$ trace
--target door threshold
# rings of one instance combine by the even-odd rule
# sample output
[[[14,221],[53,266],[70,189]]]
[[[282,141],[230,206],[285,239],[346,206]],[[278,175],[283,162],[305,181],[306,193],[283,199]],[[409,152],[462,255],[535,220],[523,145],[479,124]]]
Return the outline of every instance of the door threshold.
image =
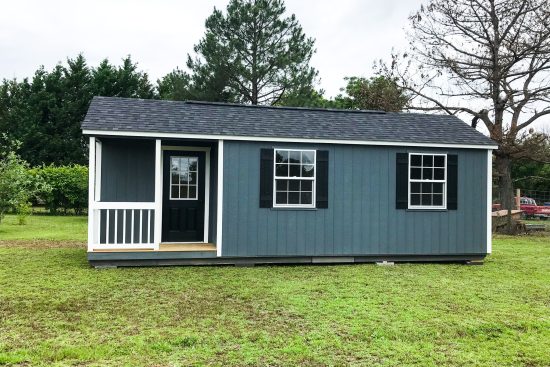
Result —
[[[216,252],[216,245],[212,243],[202,243],[160,243],[158,251],[164,252],[165,251],[171,251],[175,252],[180,251],[194,251],[198,252],[203,251],[207,251]]]

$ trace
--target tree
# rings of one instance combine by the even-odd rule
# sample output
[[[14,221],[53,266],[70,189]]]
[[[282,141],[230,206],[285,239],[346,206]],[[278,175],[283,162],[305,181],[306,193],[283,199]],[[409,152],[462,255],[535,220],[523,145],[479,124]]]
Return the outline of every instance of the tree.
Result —
[[[92,95],[117,97],[138,98],[150,99],[155,97],[155,90],[148,77],[147,73],[138,70],[138,64],[132,61],[131,56],[128,56],[122,60],[122,65],[117,67],[111,65],[108,59],[104,59],[97,68],[92,70]]]
[[[176,100],[184,100],[195,99],[195,97],[192,90],[193,88],[189,74],[179,69],[175,69],[161,79],[157,80],[157,89],[158,95],[161,99]]]
[[[340,90],[345,91],[346,95],[340,95],[335,98],[334,103],[338,108],[370,110],[378,110],[399,112],[405,107],[408,101],[408,97],[404,89],[398,86],[395,79],[391,79],[384,76],[379,76],[370,78],[352,77],[345,78],[348,85]]]
[[[442,111],[449,114],[465,114],[471,116],[473,127],[480,120],[488,130],[491,138],[499,145],[494,154],[502,206],[507,209],[512,208],[513,202],[511,171],[511,160],[533,157],[533,153],[521,143],[530,137],[527,128],[542,117],[550,114],[550,3],[546,0],[431,0],[411,17],[411,30],[408,34],[411,47],[410,51],[401,55],[393,55],[391,65],[381,65],[380,72],[398,78],[399,86],[412,93],[411,109],[427,111]]]
[[[255,104],[277,104],[288,94],[294,94],[313,84],[318,72],[308,64],[314,52],[314,40],[306,37],[294,15],[284,16],[286,10],[282,0],[231,0],[226,10],[226,15],[216,8],[206,21],[206,34],[193,49],[199,55],[194,58],[188,57],[187,65],[191,69],[194,86],[204,99],[230,101]]]
[[[47,164],[63,165],[86,162],[87,146],[81,132],[81,125],[93,95],[147,98],[156,98],[155,90],[146,73],[139,71],[136,63],[132,62],[130,56],[124,59],[121,66],[113,66],[106,59],[96,68],[88,67],[85,59],[81,54],[73,59],[67,59],[66,65],[58,64],[50,72],[41,67],[37,70],[31,80],[26,78],[21,81],[13,80],[4,80],[0,86],[0,134],[4,134],[7,139],[21,141],[21,146],[18,152],[23,159],[33,166]]]
[[[12,210],[24,215],[20,217],[20,223],[24,225],[24,218],[28,213],[30,201],[38,192],[48,192],[48,187],[40,179],[33,176],[28,169],[28,163],[22,160],[15,152],[11,151],[0,157],[0,222],[8,211]]]

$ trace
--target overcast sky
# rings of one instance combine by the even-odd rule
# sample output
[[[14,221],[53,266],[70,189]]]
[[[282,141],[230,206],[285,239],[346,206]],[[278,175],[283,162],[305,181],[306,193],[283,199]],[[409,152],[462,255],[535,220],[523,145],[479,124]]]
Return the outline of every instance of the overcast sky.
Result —
[[[84,54],[90,65],[95,66],[105,57],[118,64],[122,58],[129,54],[139,63],[140,68],[148,73],[153,81],[169,72],[177,66],[184,69],[187,54],[204,34],[204,21],[212,12],[214,7],[225,9],[228,0],[130,0],[96,0],[92,1],[68,0],[33,0],[3,1],[0,12],[0,78],[20,78],[31,76],[39,65],[43,65],[49,70],[57,63],[80,53]],[[344,84],[343,77],[348,76],[370,76],[374,60],[388,57],[392,47],[403,47],[405,43],[403,29],[411,12],[419,8],[420,0],[286,0],[287,12],[296,14],[307,36],[315,38],[317,51],[311,63],[319,70],[321,85],[327,96],[335,96]]]
[[[0,79],[30,77],[39,66],[44,65],[48,71],[59,62],[83,52],[90,66],[96,66],[103,58],[109,58],[113,63],[120,64],[121,59],[129,54],[154,81],[177,67],[184,68],[187,55],[204,34],[204,21],[212,12],[214,7],[224,10],[229,0],[48,0],[5,0],[0,8]],[[387,60],[393,47],[398,50],[406,47],[404,28],[408,25],[408,16],[419,8],[423,0],[286,0],[287,12],[296,14],[307,36],[315,38],[317,53],[313,56],[312,65],[319,70],[320,87],[325,90],[325,96],[334,97],[345,84],[343,78],[347,76],[372,76],[372,66],[374,61],[382,58]],[[536,128],[549,129],[550,117],[535,123]]]

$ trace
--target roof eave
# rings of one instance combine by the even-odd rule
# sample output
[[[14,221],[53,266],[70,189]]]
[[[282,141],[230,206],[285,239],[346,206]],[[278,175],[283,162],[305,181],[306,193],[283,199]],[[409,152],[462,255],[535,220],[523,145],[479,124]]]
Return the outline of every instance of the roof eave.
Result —
[[[374,141],[362,140],[334,139],[300,138],[284,137],[252,136],[224,135],[216,134],[191,134],[175,133],[147,132],[116,130],[96,130],[83,128],[83,134],[90,136],[108,136],[131,137],[139,137],[177,139],[217,140],[248,141],[282,142],[299,143],[333,144],[350,145],[396,146],[426,147],[437,148],[483,149],[486,150],[494,150],[499,148],[496,144],[480,144],[450,143],[412,142],[378,140]]]

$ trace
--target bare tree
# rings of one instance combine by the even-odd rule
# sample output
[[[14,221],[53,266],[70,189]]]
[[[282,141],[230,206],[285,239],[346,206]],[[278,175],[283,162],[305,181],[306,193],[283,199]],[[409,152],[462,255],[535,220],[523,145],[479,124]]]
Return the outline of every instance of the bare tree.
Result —
[[[541,157],[537,144],[545,134],[536,134],[529,126],[546,115],[550,115],[550,3],[546,0],[429,0],[428,4],[410,17],[411,29],[408,33],[411,50],[407,53],[393,55],[391,65],[379,64],[380,72],[397,77],[401,86],[412,93],[410,109],[428,111],[442,111],[449,114],[471,114],[473,128],[480,121],[487,127],[491,138],[500,146],[494,153],[501,200],[504,208],[509,209],[513,206],[513,192],[511,174],[511,160],[523,158],[533,158],[550,161],[550,157]]]

